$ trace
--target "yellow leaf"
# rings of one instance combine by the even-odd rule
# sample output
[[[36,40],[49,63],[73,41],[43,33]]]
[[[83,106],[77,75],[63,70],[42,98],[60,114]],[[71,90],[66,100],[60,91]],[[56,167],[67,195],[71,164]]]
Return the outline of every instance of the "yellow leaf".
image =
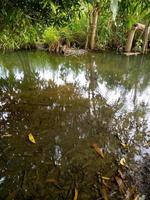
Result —
[[[120,165],[125,166],[126,166],[126,162],[125,158],[122,158],[119,163]]]
[[[128,144],[122,143],[121,144],[124,148],[128,148]]]
[[[98,155],[100,155],[103,159],[104,157],[103,149],[101,148],[96,144],[92,144],[91,147],[94,148],[94,149]]]
[[[78,191],[76,187],[75,190],[74,199],[72,200],[77,200],[78,198]]]
[[[32,134],[30,133],[28,136],[30,142],[35,144],[36,143],[34,138]]]
[[[105,180],[110,180],[110,178],[108,177],[102,176],[102,179]]]

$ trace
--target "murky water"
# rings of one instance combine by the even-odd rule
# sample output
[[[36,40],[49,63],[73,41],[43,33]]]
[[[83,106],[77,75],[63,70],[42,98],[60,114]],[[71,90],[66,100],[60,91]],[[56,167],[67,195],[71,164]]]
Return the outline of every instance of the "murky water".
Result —
[[[136,193],[142,195],[149,199],[150,182],[149,159],[150,107],[150,56],[127,57],[113,54],[90,54],[79,57],[63,57],[54,55],[50,55],[44,52],[20,52],[16,53],[0,54],[0,199],[15,200],[34,199],[51,200],[60,199],[69,200],[73,199],[90,200],[106,199],[106,196],[113,200],[124,199],[132,185],[136,188]],[[116,176],[125,184],[125,191],[123,192],[117,183]],[[31,132],[37,144],[30,143],[28,136]],[[126,162],[124,167],[118,164],[123,157]],[[103,151],[102,155],[96,151]]]

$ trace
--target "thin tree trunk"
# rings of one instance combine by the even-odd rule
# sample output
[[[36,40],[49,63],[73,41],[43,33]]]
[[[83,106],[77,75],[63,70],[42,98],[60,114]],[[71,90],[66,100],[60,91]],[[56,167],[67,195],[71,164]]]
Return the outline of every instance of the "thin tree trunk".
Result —
[[[89,25],[87,29],[87,34],[85,48],[95,49],[93,48],[95,48],[95,44],[96,34],[98,21],[99,13],[99,3],[95,3],[93,6],[92,12],[89,15]]]
[[[135,33],[137,30],[143,31],[145,29],[145,25],[138,23],[136,25],[135,23],[130,31],[129,31],[126,45],[125,50],[125,52],[131,52],[132,46],[133,41]]]
[[[96,48],[95,47],[95,40],[96,36],[97,26],[99,14],[99,6],[97,5],[95,5],[93,11],[92,16],[93,14],[92,19],[91,30],[91,34],[90,47],[92,49]]]
[[[87,29],[87,34],[86,41],[85,48],[86,50],[89,46],[90,32],[91,22],[91,18],[92,20],[91,14],[89,14],[89,23]]]
[[[150,29],[149,24],[145,27],[144,36],[144,40],[142,53],[144,54],[147,53],[148,40],[149,32]]]
[[[89,41],[89,26],[87,30],[87,36],[86,38],[85,49],[89,48],[88,47]]]

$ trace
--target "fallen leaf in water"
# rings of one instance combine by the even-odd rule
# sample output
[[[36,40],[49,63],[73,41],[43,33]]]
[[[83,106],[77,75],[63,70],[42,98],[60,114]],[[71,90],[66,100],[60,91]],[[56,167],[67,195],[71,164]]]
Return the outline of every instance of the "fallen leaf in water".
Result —
[[[120,177],[116,176],[115,175],[115,179],[119,187],[119,191],[122,193],[125,193],[126,189],[125,185],[123,181]]]
[[[75,190],[74,199],[72,200],[77,200],[78,198],[78,191],[76,187]]]
[[[101,178],[104,180],[110,180],[110,178],[108,177],[102,176]]]
[[[102,157],[103,159],[104,157],[103,149],[101,148],[96,144],[92,144],[91,147],[95,149],[96,153]]]
[[[5,134],[1,136],[1,138],[10,137],[12,137],[12,134]]]
[[[122,158],[119,163],[120,165],[125,166],[126,166],[126,162],[125,158]]]
[[[36,143],[34,138],[32,134],[30,133],[28,136],[30,142],[35,144]]]
[[[57,183],[57,180],[55,179],[47,179],[46,182],[49,183]]]

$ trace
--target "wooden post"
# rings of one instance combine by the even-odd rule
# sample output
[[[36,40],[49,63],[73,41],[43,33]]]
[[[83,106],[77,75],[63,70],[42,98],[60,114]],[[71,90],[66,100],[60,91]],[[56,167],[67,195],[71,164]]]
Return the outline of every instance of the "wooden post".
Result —
[[[125,50],[125,52],[131,52],[132,45],[135,33],[136,29],[133,29],[129,31],[126,45]]]

